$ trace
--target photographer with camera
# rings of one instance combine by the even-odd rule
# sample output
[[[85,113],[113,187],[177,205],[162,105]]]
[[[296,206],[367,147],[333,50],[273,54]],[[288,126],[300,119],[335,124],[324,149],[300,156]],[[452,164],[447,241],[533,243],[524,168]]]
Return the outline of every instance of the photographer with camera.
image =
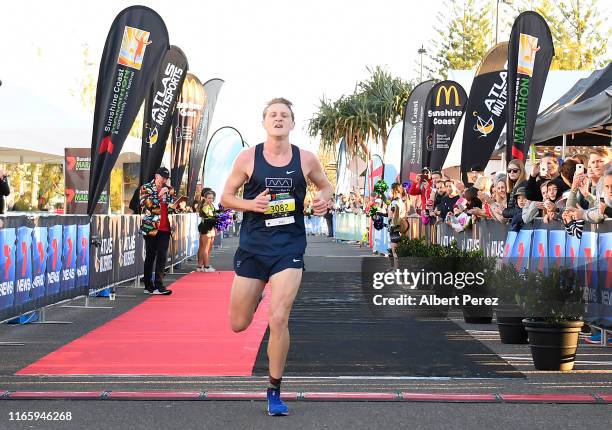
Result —
[[[140,208],[143,215],[140,230],[144,237],[146,253],[144,265],[144,272],[145,294],[169,295],[173,292],[165,288],[163,284],[164,272],[171,232],[169,216],[174,210],[171,206],[174,202],[175,190],[167,183],[170,176],[168,168],[162,167],[157,171],[153,180],[140,188]],[[155,264],[155,279],[153,283],[152,274]]]
[[[4,198],[10,194],[10,189],[8,183],[8,176],[6,172],[4,170],[0,169],[0,214],[4,214]]]
[[[433,210],[433,201],[431,198],[433,183],[429,169],[425,167],[422,170],[421,174],[417,175],[416,179],[412,184],[408,192],[412,196],[420,196],[421,204],[420,216],[423,223],[426,224],[429,222],[430,214],[430,210]]]

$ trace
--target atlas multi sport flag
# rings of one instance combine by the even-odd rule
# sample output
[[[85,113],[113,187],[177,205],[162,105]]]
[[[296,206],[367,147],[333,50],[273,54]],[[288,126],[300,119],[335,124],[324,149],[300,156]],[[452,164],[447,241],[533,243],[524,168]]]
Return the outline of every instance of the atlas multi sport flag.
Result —
[[[421,83],[413,89],[408,99],[404,108],[404,117],[402,135],[402,144],[400,170],[400,174],[401,182],[414,181],[421,170],[422,166],[422,143],[423,125],[425,117],[424,112],[426,98],[434,84],[434,80],[429,80]]]
[[[109,31],[101,59],[97,86],[91,149],[91,172],[89,185],[87,214],[91,215],[102,192],[110,178],[110,174],[145,96],[152,82],[169,45],[167,29],[161,17],[152,9],[141,6],[134,6],[126,8],[116,17]]]
[[[425,115],[422,138],[422,166],[427,167],[433,171],[442,169],[465,109],[467,98],[465,91],[461,85],[453,81],[447,80],[438,83],[433,86],[426,99],[425,110]]]
[[[492,154],[499,137],[506,123],[507,103],[508,99],[507,86],[507,72],[506,68],[508,48],[508,42],[502,42],[493,47],[485,56],[474,78],[466,108],[461,155],[461,174],[466,174],[469,170],[478,166],[478,170],[486,166]]]
[[[554,48],[549,27],[543,17],[531,10],[520,14],[514,22],[510,37],[508,51],[508,82],[507,139],[506,148],[507,160],[516,159],[525,160],[527,150],[531,141],[535,123],[545,84],[551,62],[554,55]]]
[[[188,61],[182,50],[175,46],[171,46],[164,57],[157,72],[156,78],[151,87],[145,102],[143,124],[139,186],[151,181],[159,168],[166,148],[166,144],[171,128],[176,104],[188,71]],[[139,212],[139,188],[137,188],[130,202],[130,208],[135,212]]]
[[[196,138],[199,125],[203,114],[205,99],[204,87],[195,75],[188,73],[182,87],[181,94],[175,110],[175,114],[173,120],[173,129],[171,153],[171,185],[178,191],[180,187],[185,170]]]

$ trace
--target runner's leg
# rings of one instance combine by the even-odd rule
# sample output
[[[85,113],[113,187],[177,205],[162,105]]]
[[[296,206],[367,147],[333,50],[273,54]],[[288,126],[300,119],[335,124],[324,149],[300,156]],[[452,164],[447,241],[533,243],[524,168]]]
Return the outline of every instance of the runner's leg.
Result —
[[[270,278],[272,291],[271,293],[269,315],[269,328],[270,332],[267,352],[269,360],[269,373],[271,377],[280,379],[283,375],[287,354],[289,349],[290,339],[288,327],[288,321],[292,306],[300,286],[302,275],[302,269],[289,268],[275,274]]]
[[[230,307],[229,314],[231,327],[234,332],[240,332],[248,328],[253,318],[254,311],[264,289],[266,282],[262,280],[243,277],[236,275],[233,282],[230,298]]]

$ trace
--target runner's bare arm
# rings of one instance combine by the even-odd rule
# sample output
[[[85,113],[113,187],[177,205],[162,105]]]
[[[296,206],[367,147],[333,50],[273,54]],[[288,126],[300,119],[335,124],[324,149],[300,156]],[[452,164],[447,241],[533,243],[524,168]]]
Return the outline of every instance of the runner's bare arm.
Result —
[[[225,185],[220,201],[221,205],[227,208],[242,212],[249,211],[264,213],[267,208],[269,199],[268,190],[261,193],[256,199],[248,200],[237,197],[236,194],[241,186],[249,180],[249,173],[252,173],[254,158],[254,153],[253,148],[240,153],[236,159],[232,168],[232,171]]]
[[[332,186],[324,172],[321,164],[318,158],[312,153],[308,151],[303,151],[303,156],[305,167],[305,176],[312,181],[319,191],[313,202],[313,210],[314,214],[319,216],[324,215],[327,211],[327,203],[332,197],[333,190]]]

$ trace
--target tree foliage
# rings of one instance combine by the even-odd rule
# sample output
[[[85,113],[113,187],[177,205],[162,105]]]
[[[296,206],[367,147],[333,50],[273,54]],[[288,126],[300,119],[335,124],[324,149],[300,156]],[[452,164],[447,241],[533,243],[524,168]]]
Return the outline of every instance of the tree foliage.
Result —
[[[541,0],[533,3],[533,9],[545,18],[550,28],[555,50],[555,54],[551,66],[552,70],[588,70],[604,66],[611,61],[606,55],[609,48],[609,42],[612,35],[612,27],[609,20],[601,11],[597,0],[565,0],[559,1]],[[523,1],[520,5],[526,11],[532,2]]]
[[[322,98],[318,109],[310,120],[308,126],[308,132],[311,137],[319,137],[322,149],[334,151],[340,139],[344,138],[347,144],[347,150],[350,154],[359,155],[365,158],[369,157],[368,140],[381,140],[385,149],[388,137],[388,130],[401,118],[403,107],[413,85],[394,76],[380,67],[367,70],[371,73],[369,78],[356,84],[354,92],[348,95],[344,95],[334,101]]]
[[[436,36],[429,43],[429,52],[430,64],[424,66],[432,78],[446,79],[449,69],[471,69],[479,63],[493,44],[495,29],[491,19],[491,2],[484,0],[446,0],[444,10],[437,15]]]

